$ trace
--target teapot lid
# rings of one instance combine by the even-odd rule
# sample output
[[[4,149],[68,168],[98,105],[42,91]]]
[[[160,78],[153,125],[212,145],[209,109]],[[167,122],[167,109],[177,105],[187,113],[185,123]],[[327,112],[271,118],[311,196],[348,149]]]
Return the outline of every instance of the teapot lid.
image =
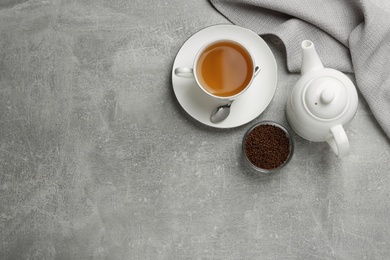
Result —
[[[338,79],[334,77],[328,76],[323,76],[316,78],[307,84],[304,94],[304,100],[305,106],[310,113],[317,117],[321,119],[331,119],[336,117],[342,114],[347,107],[349,103],[349,98],[348,91],[345,85]]]

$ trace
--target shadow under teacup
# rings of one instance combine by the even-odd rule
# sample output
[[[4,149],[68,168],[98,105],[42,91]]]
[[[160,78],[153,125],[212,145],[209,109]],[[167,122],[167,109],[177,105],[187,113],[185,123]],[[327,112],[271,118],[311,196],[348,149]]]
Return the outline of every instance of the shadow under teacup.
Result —
[[[206,44],[199,50],[194,59],[193,68],[179,67],[174,70],[176,76],[188,78],[194,78],[198,87],[211,97],[221,100],[232,101],[244,93],[250,86],[254,78],[260,70],[256,65],[253,56],[248,49],[243,44],[231,39],[218,39]]]

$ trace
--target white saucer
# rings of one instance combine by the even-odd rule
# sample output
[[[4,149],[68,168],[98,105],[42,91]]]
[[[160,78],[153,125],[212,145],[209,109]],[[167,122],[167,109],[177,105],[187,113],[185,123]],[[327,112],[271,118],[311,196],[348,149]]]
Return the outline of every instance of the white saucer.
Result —
[[[190,37],[183,45],[179,51],[174,62],[172,73],[172,79],[173,89],[178,101],[185,111],[195,119],[204,124],[212,127],[221,128],[230,128],[240,126],[251,121],[260,115],[269,104],[273,97],[277,86],[277,65],[273,54],[269,47],[261,37],[255,33],[247,29],[234,25],[215,25],[201,30]],[[175,68],[180,67],[186,67],[191,68],[197,51],[205,44],[220,37],[228,37],[236,38],[241,42],[247,46],[254,57],[255,63],[262,69],[253,81],[251,87],[232,103],[230,114],[227,119],[217,124],[210,122],[210,114],[219,106],[228,103],[222,101],[216,100],[210,97],[201,90],[196,84],[195,79],[178,77],[174,73]]]

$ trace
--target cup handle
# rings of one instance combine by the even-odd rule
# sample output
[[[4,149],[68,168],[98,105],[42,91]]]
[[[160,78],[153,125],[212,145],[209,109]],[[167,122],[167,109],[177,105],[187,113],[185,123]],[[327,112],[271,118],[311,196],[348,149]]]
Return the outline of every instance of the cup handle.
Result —
[[[329,144],[336,156],[340,158],[348,155],[350,151],[350,146],[348,138],[342,125],[340,124],[335,126],[330,129],[331,133],[331,134],[326,140],[328,144]]]
[[[192,68],[180,67],[174,70],[175,75],[180,77],[189,78],[194,78],[193,68],[192,70]]]

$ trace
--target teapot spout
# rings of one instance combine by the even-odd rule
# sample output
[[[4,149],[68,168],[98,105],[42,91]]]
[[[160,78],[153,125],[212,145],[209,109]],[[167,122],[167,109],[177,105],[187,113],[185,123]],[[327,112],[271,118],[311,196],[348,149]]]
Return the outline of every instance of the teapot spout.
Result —
[[[312,42],[308,40],[304,40],[301,45],[302,51],[302,53],[301,75],[302,75],[310,71],[324,68],[324,67],[320,60]]]

